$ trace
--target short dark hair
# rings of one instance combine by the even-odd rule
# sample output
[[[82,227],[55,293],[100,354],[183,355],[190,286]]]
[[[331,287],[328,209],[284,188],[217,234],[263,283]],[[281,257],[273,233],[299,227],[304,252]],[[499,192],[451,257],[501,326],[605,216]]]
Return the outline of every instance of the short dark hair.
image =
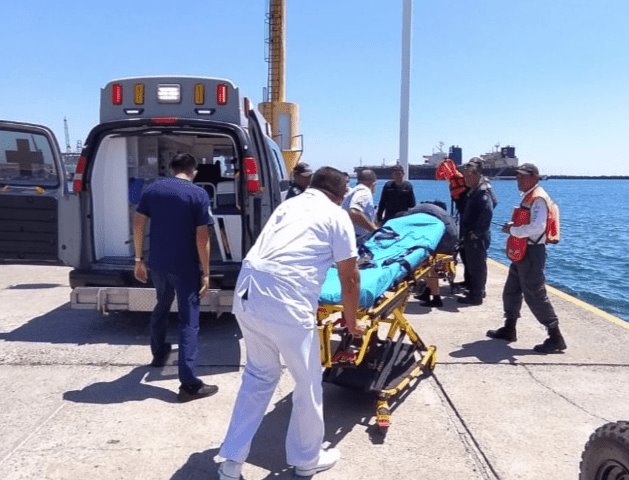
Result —
[[[183,172],[190,173],[197,169],[197,162],[196,158],[192,155],[188,153],[179,153],[172,158],[170,162],[170,167],[175,173],[179,173]]]
[[[347,190],[347,183],[345,173],[335,168],[326,166],[320,168],[315,171],[311,179],[310,188],[314,188],[337,197],[343,198]]]

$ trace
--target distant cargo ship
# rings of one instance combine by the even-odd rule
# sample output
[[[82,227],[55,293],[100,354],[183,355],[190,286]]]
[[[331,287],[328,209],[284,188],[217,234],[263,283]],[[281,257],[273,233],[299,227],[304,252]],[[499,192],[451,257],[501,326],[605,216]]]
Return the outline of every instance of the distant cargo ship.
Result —
[[[516,174],[516,169],[518,165],[518,159],[515,153],[515,147],[511,146],[500,147],[497,143],[492,151],[481,155],[483,170],[483,174],[488,177],[496,179],[507,178],[514,178]],[[444,159],[449,158],[459,167],[462,163],[462,149],[458,146],[451,146],[446,154],[443,150],[443,142],[437,146],[437,151],[433,151],[432,155],[423,155],[424,163],[420,164],[409,164],[409,179],[413,180],[420,179],[435,179],[435,172],[438,166]],[[376,174],[379,179],[390,179],[394,165],[383,165],[362,165],[354,168],[355,173],[365,168],[372,169]]]

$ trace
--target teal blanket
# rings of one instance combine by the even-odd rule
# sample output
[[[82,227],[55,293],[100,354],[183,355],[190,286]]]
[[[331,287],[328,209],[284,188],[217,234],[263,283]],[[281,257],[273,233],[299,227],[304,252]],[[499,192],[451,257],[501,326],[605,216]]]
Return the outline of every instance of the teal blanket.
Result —
[[[434,251],[445,231],[445,227],[442,221],[435,217],[422,213],[417,213],[389,220],[365,242],[360,260],[360,296],[359,303],[360,307],[368,308],[374,305],[376,300],[385,292],[405,277],[426,259]],[[319,304],[341,304],[341,288],[337,270],[334,265],[327,273],[319,300]]]

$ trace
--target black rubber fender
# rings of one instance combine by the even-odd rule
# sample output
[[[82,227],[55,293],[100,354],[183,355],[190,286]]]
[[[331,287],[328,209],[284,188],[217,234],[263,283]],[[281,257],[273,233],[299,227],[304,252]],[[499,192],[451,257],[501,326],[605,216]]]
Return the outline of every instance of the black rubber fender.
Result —
[[[593,432],[585,446],[581,459],[579,480],[624,480],[629,478],[629,421],[619,421],[605,424],[599,427]]]

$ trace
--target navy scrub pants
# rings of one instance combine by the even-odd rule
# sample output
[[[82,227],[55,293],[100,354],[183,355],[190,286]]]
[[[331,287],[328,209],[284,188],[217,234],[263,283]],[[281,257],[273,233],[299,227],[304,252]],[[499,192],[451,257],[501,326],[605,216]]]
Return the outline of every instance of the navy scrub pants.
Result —
[[[151,278],[156,290],[157,302],[151,316],[151,350],[154,356],[161,354],[165,348],[170,308],[176,293],[177,299],[179,321],[178,326],[179,331],[178,354],[178,374],[180,383],[193,390],[202,385],[202,381],[195,376],[195,369],[198,347],[199,317],[199,305],[200,271],[190,272],[184,275],[160,272],[151,270]]]

